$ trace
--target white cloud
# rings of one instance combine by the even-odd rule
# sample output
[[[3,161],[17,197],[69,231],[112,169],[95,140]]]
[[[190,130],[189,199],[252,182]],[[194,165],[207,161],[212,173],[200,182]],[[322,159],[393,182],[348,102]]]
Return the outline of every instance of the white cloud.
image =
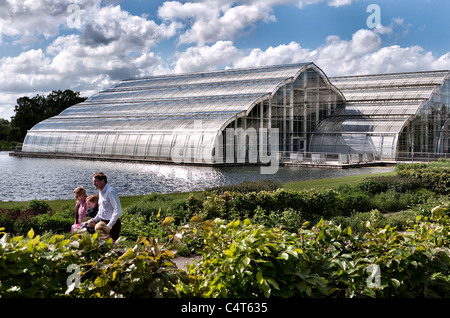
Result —
[[[375,31],[362,29],[354,33],[351,40],[344,40],[337,36],[331,36],[327,37],[326,43],[314,50],[303,48],[299,43],[293,42],[275,47],[270,47],[265,50],[255,49],[235,62],[233,67],[249,67],[289,63],[314,62],[329,76],[368,74],[425,70],[450,69],[450,52],[437,58],[433,56],[432,52],[426,51],[419,46],[412,46],[403,48],[397,45],[382,47],[382,41],[380,37]]]
[[[58,35],[61,29],[67,28],[67,22],[71,15],[67,10],[68,6],[75,3],[80,9],[78,13],[82,19],[101,5],[99,0],[63,0],[59,1],[47,0],[6,0],[0,2],[0,43],[5,36],[16,39],[16,43],[27,42],[30,38],[43,37],[47,39]]]
[[[185,73],[201,71],[215,70],[219,68],[224,68],[238,58],[241,54],[231,41],[219,41],[210,46],[189,47],[185,52],[177,53],[177,60],[174,69],[175,73]]]
[[[197,3],[190,2],[182,3],[178,1],[172,1],[166,2],[159,8],[158,13],[159,17],[167,21],[174,21],[183,23],[187,29],[179,36],[179,43],[183,44],[192,43],[196,43],[202,45],[222,40],[232,40],[242,32],[253,26],[258,22],[268,22],[275,21],[275,17],[271,13],[271,7],[272,1],[247,1],[249,4],[239,4],[235,5],[234,1],[225,0],[223,1],[211,1],[195,2]]]
[[[286,45],[285,44],[275,47],[270,47],[264,51],[258,48],[253,49],[250,53],[237,61],[233,67],[242,68],[258,66],[263,66],[284,64],[300,62],[309,62],[311,58],[311,50],[303,49],[297,42],[292,42]]]
[[[17,55],[0,59],[0,78],[9,79],[0,82],[0,90],[2,94],[0,105],[0,114],[5,117],[12,117],[15,100],[22,96],[33,96],[37,94],[46,94],[55,89],[72,89],[80,92],[84,96],[89,96],[112,85],[113,83],[128,77],[166,73],[168,70],[161,58],[151,51],[157,43],[173,36],[179,27],[177,23],[157,23],[144,17],[134,16],[117,6],[100,7],[100,1],[96,1],[97,6],[90,6],[90,11],[82,11],[82,27],[72,34],[56,36],[46,48],[27,50]],[[0,34],[16,37],[21,42],[25,33],[30,37],[48,34],[52,38],[53,30],[50,26],[45,31],[46,25],[35,32],[27,25],[14,21],[22,16],[31,15],[31,11],[42,13],[44,18],[51,14],[51,1],[17,1],[8,9],[12,11],[5,20],[0,13]],[[66,13],[55,14],[56,28],[65,28]],[[5,25],[10,19],[14,20],[13,26],[5,32]],[[59,11],[65,11],[65,5],[58,2]],[[2,98],[8,94],[15,95],[15,98]],[[48,14],[43,13],[48,10]]]

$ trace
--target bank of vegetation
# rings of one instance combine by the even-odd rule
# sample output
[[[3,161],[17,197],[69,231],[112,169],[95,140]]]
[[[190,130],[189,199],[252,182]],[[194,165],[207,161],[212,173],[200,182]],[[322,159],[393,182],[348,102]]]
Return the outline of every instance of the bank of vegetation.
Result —
[[[37,95],[33,97],[24,96],[17,99],[14,109],[14,115],[10,121],[0,117],[0,150],[14,150],[18,143],[22,143],[28,130],[38,123],[44,120],[57,115],[67,108],[78,103],[85,101],[88,97],[80,97],[80,92],[75,92],[69,89],[63,90],[55,90],[47,95]]]
[[[34,297],[288,297],[450,297],[449,205],[450,181],[450,159],[427,164],[399,164],[392,175],[365,178],[359,182],[334,188],[293,190],[271,181],[247,182],[237,186],[219,187],[188,194],[150,194],[124,208],[122,238],[114,244],[90,234],[68,235],[73,217],[72,206],[66,206],[55,213],[46,201],[32,200],[24,207],[0,209],[0,225],[3,229],[0,241],[0,294],[5,297],[27,296]],[[174,256],[200,254],[202,260],[185,271],[175,267]],[[80,284],[67,284],[67,269],[70,265],[79,269]]]

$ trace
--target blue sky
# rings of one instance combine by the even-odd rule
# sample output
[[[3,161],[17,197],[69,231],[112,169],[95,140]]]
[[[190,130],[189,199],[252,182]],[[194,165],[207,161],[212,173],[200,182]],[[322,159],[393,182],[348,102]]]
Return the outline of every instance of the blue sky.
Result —
[[[70,89],[81,92],[82,96],[90,96],[124,78],[139,76],[205,71],[219,69],[314,61],[328,76],[450,69],[450,20],[448,16],[450,5],[448,0],[209,0],[174,1],[154,0],[32,0],[0,0],[0,118],[11,119],[17,98],[24,96],[33,96],[59,89]],[[376,12],[366,10],[371,3],[377,5],[381,26],[374,28],[367,24],[367,19]]]

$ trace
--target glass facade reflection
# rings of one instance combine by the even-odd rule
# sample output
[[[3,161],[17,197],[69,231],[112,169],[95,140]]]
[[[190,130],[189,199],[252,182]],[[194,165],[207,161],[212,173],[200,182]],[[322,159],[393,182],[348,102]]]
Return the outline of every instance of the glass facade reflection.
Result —
[[[320,123],[312,137],[311,152],[324,152],[356,154],[372,154],[377,160],[409,160],[420,157],[438,156],[449,152],[449,145],[448,122],[450,115],[449,103],[450,91],[450,71],[433,71],[429,72],[402,73],[378,75],[337,77],[329,79],[344,95],[346,100],[345,113],[334,115]]]
[[[138,78],[124,80],[78,104],[68,108],[59,115],[40,122],[28,132],[21,150],[25,153],[82,157],[137,159],[153,161],[197,163],[268,163],[263,160],[272,150],[271,145],[276,145],[276,151],[284,155],[316,153],[335,154],[369,154],[379,160],[406,159],[429,154],[450,153],[450,76],[448,71],[440,71],[340,77],[328,78],[313,62],[286,65]]]
[[[330,116],[335,109],[344,106],[344,98],[317,66],[311,63],[188,74],[161,76],[125,80],[77,105],[68,108],[59,115],[41,122],[28,132],[22,148],[23,152],[48,153],[57,153],[92,156],[131,158],[140,158],[150,160],[209,163],[236,162],[260,162],[260,143],[267,149],[270,142],[278,142],[281,151],[307,151],[311,133],[319,122]],[[278,140],[274,141],[270,131],[276,131]],[[244,138],[240,138],[238,131],[244,131]]]

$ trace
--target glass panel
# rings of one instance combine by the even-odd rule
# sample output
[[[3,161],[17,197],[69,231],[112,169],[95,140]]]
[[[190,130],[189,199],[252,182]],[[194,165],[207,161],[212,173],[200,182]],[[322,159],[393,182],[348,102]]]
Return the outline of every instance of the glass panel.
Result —
[[[165,158],[170,158],[171,156],[172,142],[175,136],[176,135],[171,134],[168,134],[164,135],[161,141],[160,151],[159,156]]]
[[[126,156],[134,156],[135,154],[135,148],[137,140],[139,136],[140,135],[129,135],[124,148],[123,155]]]
[[[146,156],[147,144],[147,143],[149,139],[149,135],[140,135],[137,141],[136,146],[136,156],[140,156],[142,157]]]
[[[117,135],[113,133],[114,134],[108,134],[105,139],[103,149],[103,154],[108,155],[112,155],[113,153],[113,147],[117,138]]]
[[[161,137],[163,136],[158,134],[153,136],[152,137],[148,151],[148,155],[153,157],[157,157],[158,155]]]

